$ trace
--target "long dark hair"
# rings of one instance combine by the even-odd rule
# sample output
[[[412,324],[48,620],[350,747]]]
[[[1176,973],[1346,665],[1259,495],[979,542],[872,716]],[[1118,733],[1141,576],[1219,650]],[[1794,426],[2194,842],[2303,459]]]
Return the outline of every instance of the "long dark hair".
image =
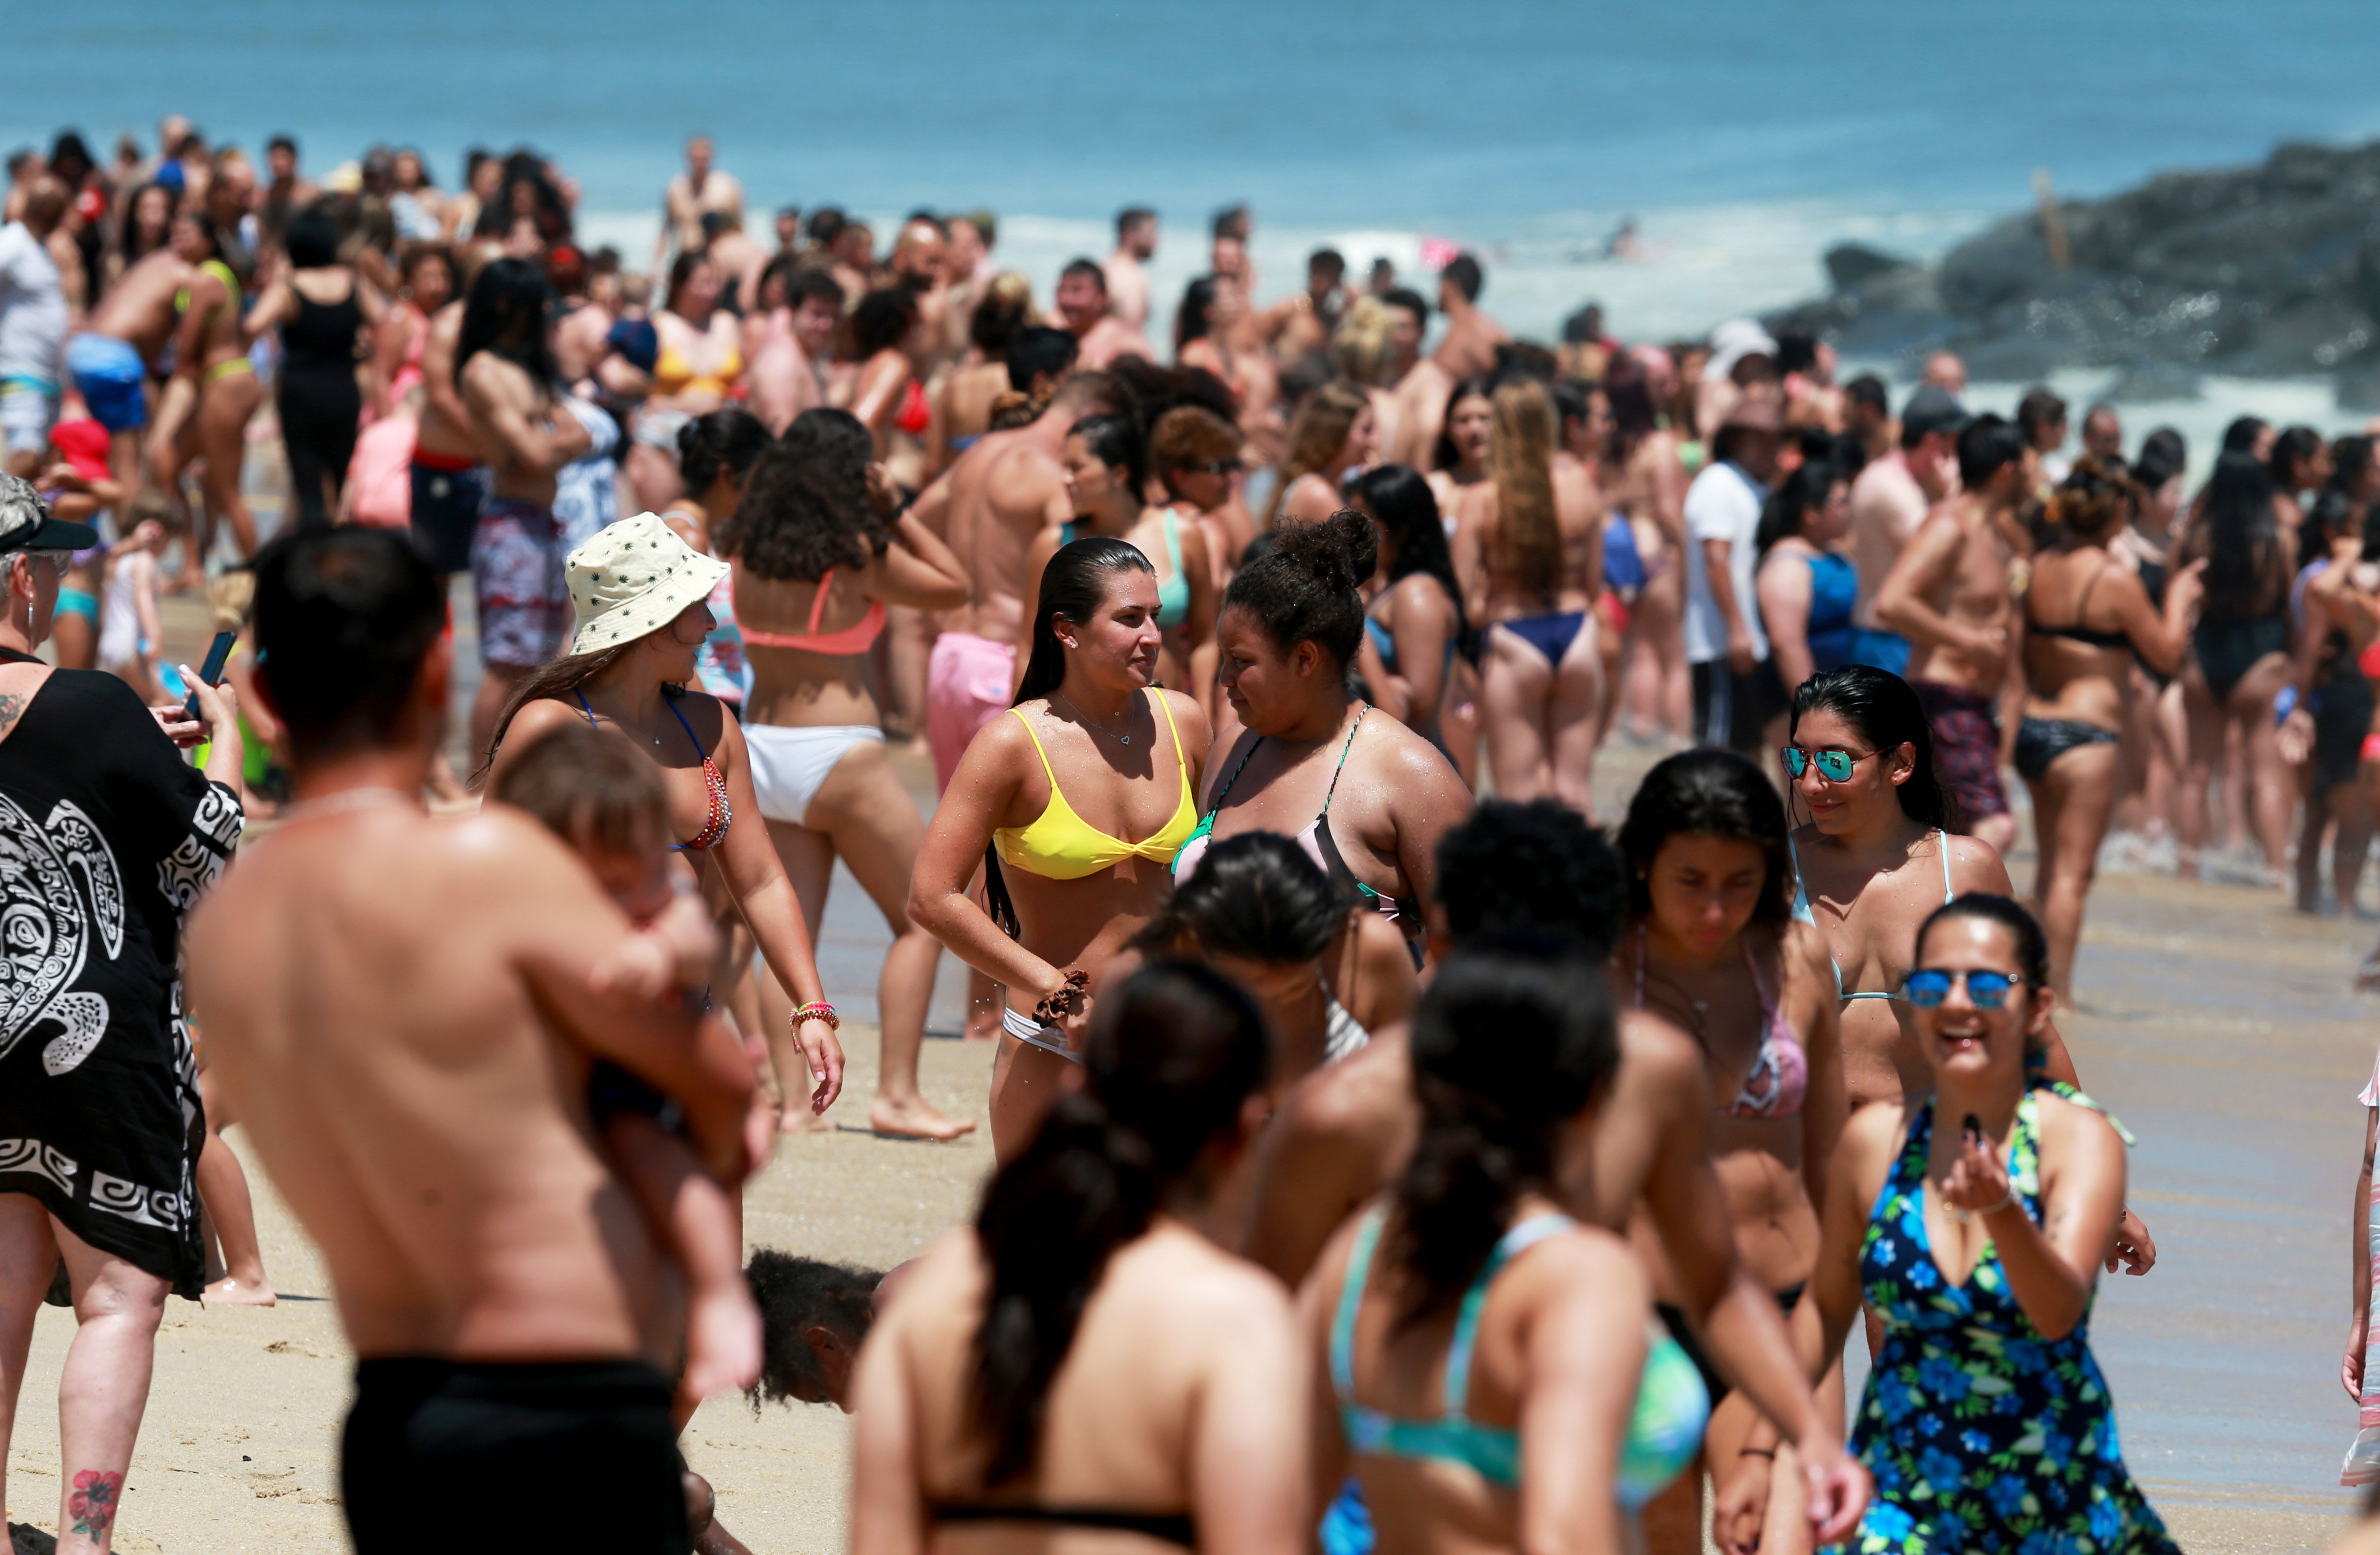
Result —
[[[1608,452],[1614,462],[1622,465],[1645,439],[1659,428],[1659,416],[1652,395],[1650,373],[1642,361],[1625,350],[1614,354],[1605,366],[1601,386],[1614,421]]]
[[[1450,393],[1445,403],[1440,432],[1434,448],[1435,468],[1451,471],[1459,467],[1461,460],[1451,437],[1451,425],[1453,409],[1463,399],[1475,396],[1488,400],[1492,406],[1496,383],[1491,376],[1476,375],[1459,382]]]
[[[1053,555],[1041,576],[1027,665],[1011,706],[1050,696],[1063,683],[1065,651],[1056,636],[1053,623],[1062,616],[1079,625],[1092,620],[1106,600],[1113,575],[1134,569],[1153,577],[1155,568],[1141,550],[1122,540],[1107,537],[1087,537],[1069,542]],[[1014,939],[1022,929],[994,845],[986,847],[986,909],[997,926]]]
[[[716,528],[721,553],[738,560],[755,575],[773,579],[820,580],[829,569],[865,567],[890,546],[890,528],[870,500],[866,469],[873,456],[873,440],[866,426],[845,409],[820,407],[801,412],[780,438],[759,451],[735,511]]]
[[[1676,835],[1710,836],[1750,844],[1761,851],[1767,874],[1753,913],[1754,921],[1781,924],[1790,920],[1795,877],[1788,844],[1788,820],[1777,790],[1752,762],[1733,751],[1707,748],[1678,753],[1659,762],[1645,776],[1633,798],[1617,840],[1628,868],[1631,914],[1642,918],[1653,910],[1648,875],[1663,846]]]
[[[1848,665],[1811,676],[1794,691],[1790,737],[1798,737],[1799,723],[1807,714],[1825,710],[1841,718],[1874,748],[1885,751],[1904,743],[1912,746],[1913,770],[1897,792],[1904,814],[1928,827],[1953,833],[1961,828],[1953,799],[1937,776],[1931,726],[1914,692],[1901,677],[1868,665]]]
[[[722,473],[740,478],[747,474],[772,441],[765,423],[743,407],[727,406],[692,419],[679,429],[676,442],[680,469],[687,492],[698,498],[710,490]]]
[[[643,638],[638,638],[589,653],[565,655],[547,662],[530,673],[516,688],[502,707],[488,746],[473,773],[472,782],[477,784],[486,777],[517,712],[528,703],[542,699],[564,699],[588,683],[601,676],[625,656]],[[685,687],[663,685],[663,695],[674,699],[684,695]]]
[[[1208,336],[1210,332],[1209,316],[1218,287],[1218,278],[1210,273],[1196,277],[1187,284],[1176,313],[1174,335],[1174,345],[1177,355],[1191,341]]]
[[[1101,413],[1083,417],[1070,425],[1068,436],[1083,438],[1087,452],[1111,469],[1123,469],[1127,481],[1126,489],[1136,515],[1147,477],[1147,446],[1136,419],[1119,415]]]
[[[1392,585],[1415,573],[1426,573],[1440,581],[1453,603],[1458,637],[1467,626],[1461,590],[1453,569],[1439,508],[1428,480],[1409,467],[1398,464],[1374,466],[1356,480],[1349,493],[1370,515],[1391,543],[1387,582]]]
[[[1246,562],[1227,587],[1221,608],[1247,611],[1277,648],[1285,653],[1301,641],[1313,640],[1342,668],[1354,661],[1363,638],[1365,612],[1359,589],[1376,568],[1378,537],[1369,517],[1343,507],[1321,523],[1287,523],[1271,531],[1273,545],[1261,556]]]
[[[1394,1191],[1397,1222],[1392,1251],[1412,1286],[1399,1314],[1400,1327],[1425,1321],[1458,1303],[1510,1223],[1514,1204],[1524,1192],[1550,1186],[1562,1128],[1590,1104],[1618,1067],[1617,1020],[1604,966],[1570,940],[1524,933],[1486,939],[1455,953],[1439,969],[1413,1018],[1410,1046],[1414,1089],[1421,1109],[1420,1135]]]
[[[1245,1102],[1265,1086],[1271,1067],[1270,1039],[1251,998],[1218,973],[1196,964],[1168,961],[1148,966],[1102,997],[1084,1056],[1085,1088],[1058,1098],[1029,1145],[998,1172],[986,1188],[975,1227],[988,1271],[984,1315],[973,1339],[970,1425],[991,1442],[984,1487],[996,1488],[1029,1475],[1037,1464],[1051,1382],[1066,1357],[1087,1306],[1114,1253],[1145,1233],[1167,1190],[1185,1178],[1208,1144],[1237,1128]]]
[[[2252,616],[2269,600],[2278,538],[2273,509],[2274,485],[2266,465],[2247,453],[2225,453],[2218,457],[2205,492],[2203,549],[2209,561],[2205,573],[2205,616],[2218,620]]]
[[[1755,533],[1755,549],[1763,557],[1783,538],[1800,535],[1809,512],[1825,507],[1835,486],[1849,479],[1840,468],[1829,462],[1815,460],[1804,462],[1779,482],[1765,502]]]
[[[1271,965],[1315,961],[1324,954],[1346,922],[1354,903],[1293,840],[1273,832],[1250,832],[1212,844],[1195,872],[1177,884],[1165,906],[1134,942],[1145,950],[1164,954],[1184,937],[1193,940],[1205,951]]]
[[[459,391],[468,361],[480,351],[488,350],[519,366],[540,390],[550,394],[560,374],[548,340],[547,319],[555,299],[543,270],[528,261],[506,257],[487,263],[472,285],[460,325],[454,364],[455,382]]]

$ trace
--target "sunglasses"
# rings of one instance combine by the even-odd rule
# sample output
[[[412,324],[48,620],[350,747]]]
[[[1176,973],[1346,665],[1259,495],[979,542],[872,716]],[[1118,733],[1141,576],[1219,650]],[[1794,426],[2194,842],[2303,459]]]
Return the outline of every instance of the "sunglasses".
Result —
[[[1989,970],[1960,971],[1926,968],[1912,970],[1904,977],[1901,988],[1911,1005],[1924,1009],[1937,1009],[1945,1002],[1953,986],[1963,978],[1972,1003],[1979,1010],[1998,1010],[2006,1006],[2011,990],[2026,980],[2020,976]]]
[[[1876,752],[1854,753],[1830,747],[1813,752],[1796,746],[1785,746],[1780,750],[1782,764],[1789,776],[1798,780],[1813,763],[1825,780],[1834,783],[1843,783],[1850,779],[1857,763],[1873,756]]]

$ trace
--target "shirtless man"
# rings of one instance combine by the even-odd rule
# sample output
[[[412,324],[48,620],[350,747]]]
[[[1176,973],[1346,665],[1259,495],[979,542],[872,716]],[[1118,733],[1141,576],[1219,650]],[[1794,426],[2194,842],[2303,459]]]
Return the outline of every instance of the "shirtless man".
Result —
[[[1924,706],[1934,735],[1936,767],[1957,805],[1967,832],[2006,856],[2017,832],[2000,779],[2001,735],[1997,706],[2009,679],[2017,620],[2011,588],[2012,564],[2030,548],[2016,512],[2025,495],[2024,435],[2014,424],[1989,414],[1969,423],[1958,435],[1959,495],[1927,517],[1878,589],[1876,612],[1885,626],[1911,640],[1909,681]]]
[[[1898,444],[1899,426],[1890,414],[1887,384],[1875,373],[1863,373],[1843,386],[1847,433],[1859,443],[1864,466],[1888,457]]]
[[[1475,305],[1484,284],[1484,273],[1476,257],[1467,251],[1457,255],[1439,274],[1439,307],[1448,320],[1448,330],[1433,355],[1452,382],[1488,372],[1498,364],[1497,346],[1509,344],[1510,336],[1500,325]]]
[[[140,434],[152,419],[145,383],[159,363],[179,319],[176,298],[188,284],[194,267],[168,243],[140,259],[114,282],[86,318],[83,332],[67,342],[66,369],[93,418],[111,432],[111,472],[128,492],[139,488]]]
[[[1820,1544],[1834,1542],[1858,1516],[1869,1488],[1866,1474],[1843,1452],[1839,1429],[1815,1408],[1772,1296],[1739,1269],[1723,1194],[1708,1160],[1706,1094],[1699,1049],[1690,1038],[1657,1016],[1632,1010],[1622,1016],[1621,1068],[1601,1108],[1589,1175],[1565,1194],[1573,1214],[1622,1234],[1641,1206],[1658,1233],[1679,1281],[1679,1301],[1698,1327],[1712,1355],[1802,1452]],[[1417,1133],[1406,1032],[1391,1027],[1351,1057],[1308,1075],[1287,1097],[1264,1142],[1245,1253],[1293,1284],[1302,1281],[1338,1226],[1397,1175]],[[1598,957],[1609,953],[1621,917],[1623,893],[1617,853],[1577,815],[1546,800],[1526,807],[1490,799],[1439,844],[1439,897],[1430,909],[1432,958],[1474,936],[1518,929],[1574,933]]]
[[[831,358],[833,336],[842,316],[844,298],[842,288],[830,273],[818,268],[797,268],[781,272],[772,261],[769,274],[783,273],[782,296],[775,295],[773,279],[762,285],[760,298],[765,308],[755,328],[748,327],[747,377],[753,411],[779,437],[802,411],[826,404],[824,367]]]
[[[1852,487],[1852,535],[1859,589],[1852,620],[1862,633],[1857,650],[1860,661],[1897,674],[1907,674],[1909,644],[1886,627],[1876,611],[1877,592],[1929,513],[1948,504],[1958,491],[1957,440],[1971,418],[1955,399],[1938,388],[1922,384],[1912,395],[1901,417],[1899,446],[1864,467]]]
[[[1148,278],[1145,266],[1158,249],[1159,220],[1155,212],[1142,206],[1124,209],[1116,218],[1116,249],[1102,262],[1113,316],[1135,334],[1144,334],[1149,310]]]
[[[609,1059],[670,1097],[709,1170],[733,1184],[756,1163],[746,1132],[753,1071],[740,1048],[713,1017],[604,988],[638,936],[572,854],[536,823],[503,807],[432,820],[415,803],[442,736],[453,665],[440,577],[408,543],[384,531],[344,527],[280,540],[258,561],[256,686],[286,735],[296,798],[272,839],[251,846],[189,920],[188,990],[206,1027],[210,1075],[328,1265],[346,1337],[359,1359],[341,1459],[344,1513],[360,1555],[423,1549],[468,1527],[471,1540],[611,1551],[684,1551],[687,1527],[666,1374],[678,1338],[659,1254],[626,1190],[596,1149],[588,1101],[591,1063]]]
[[[927,343],[928,355],[917,369],[922,378],[929,376],[957,354],[948,349],[949,318],[955,305],[949,274],[948,244],[945,228],[939,219],[920,213],[905,219],[896,237],[890,266],[894,283],[909,290],[917,302],[919,339]]]
[[[1079,362],[1087,371],[1104,370],[1119,356],[1133,355],[1154,360],[1154,353],[1138,331],[1112,314],[1106,279],[1099,264],[1081,257],[1064,266],[1053,298],[1060,323],[1078,338]]]
[[[528,260],[506,259],[492,261],[474,283],[460,333],[473,348],[455,367],[470,435],[489,471],[489,488],[470,550],[483,673],[472,711],[471,749],[475,757],[486,749],[504,703],[522,679],[561,652],[574,617],[564,565],[566,537],[552,510],[558,471],[593,446],[587,427],[560,403],[557,374],[545,327],[552,298],[541,269]]]
[[[1308,283],[1305,290],[1268,310],[1267,331],[1275,358],[1286,364],[1330,345],[1349,299],[1344,287],[1346,261],[1335,249],[1315,249],[1308,260]]]
[[[686,171],[673,176],[664,189],[663,221],[656,241],[650,273],[662,274],[674,239],[680,251],[700,251],[704,246],[702,217],[712,211],[731,213],[741,219],[745,196],[739,180],[712,167],[714,146],[708,136],[696,135],[686,144]]]
[[[454,367],[468,286],[459,285],[456,297],[428,320],[422,355],[423,401],[410,468],[410,527],[417,541],[443,575],[468,570],[480,509],[486,492],[486,475]]]
[[[1257,272],[1247,249],[1252,237],[1252,214],[1249,207],[1242,203],[1220,210],[1212,219],[1209,271],[1214,274],[1231,276],[1238,281],[1252,305],[1256,296]]]
[[[1387,293],[1383,300],[1390,311],[1390,371],[1393,375],[1397,435],[1389,454],[1389,459],[1425,473],[1436,468],[1435,456],[1454,380],[1434,358],[1420,355],[1427,326],[1428,305],[1418,293],[1399,286]]]

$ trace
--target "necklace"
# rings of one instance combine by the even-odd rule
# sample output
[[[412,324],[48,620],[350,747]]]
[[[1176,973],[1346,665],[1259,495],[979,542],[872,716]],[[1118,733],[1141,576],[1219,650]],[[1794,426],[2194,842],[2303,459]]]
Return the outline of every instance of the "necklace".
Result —
[[[298,801],[283,805],[273,819],[285,822],[382,807],[420,808],[418,796],[385,786],[366,786],[339,792],[316,799]]]
[[[1062,689],[1056,692],[1086,726],[1116,740],[1121,744],[1129,747],[1133,742],[1133,736],[1129,731],[1120,735],[1114,734],[1087,714]],[[1128,723],[1132,715],[1132,710],[1128,705],[1123,711]]]

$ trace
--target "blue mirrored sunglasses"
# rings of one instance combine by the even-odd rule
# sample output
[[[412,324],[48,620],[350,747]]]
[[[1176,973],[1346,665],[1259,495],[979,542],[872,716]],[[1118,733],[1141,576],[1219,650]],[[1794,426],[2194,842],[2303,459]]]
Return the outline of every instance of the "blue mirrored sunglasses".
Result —
[[[1841,783],[1849,780],[1858,761],[1865,759],[1876,753],[1853,753],[1835,747],[1823,748],[1814,752],[1796,746],[1788,746],[1780,748],[1781,760],[1789,776],[1797,779],[1814,763],[1821,776],[1829,782]]]
[[[1998,1010],[2006,1005],[2011,990],[2025,980],[2015,975],[1988,970],[1957,971],[1936,969],[1915,969],[1906,975],[1902,983],[1903,993],[1912,1006],[1929,1009],[1942,1006],[1957,980],[1964,978],[1971,1002],[1980,1010]]]

